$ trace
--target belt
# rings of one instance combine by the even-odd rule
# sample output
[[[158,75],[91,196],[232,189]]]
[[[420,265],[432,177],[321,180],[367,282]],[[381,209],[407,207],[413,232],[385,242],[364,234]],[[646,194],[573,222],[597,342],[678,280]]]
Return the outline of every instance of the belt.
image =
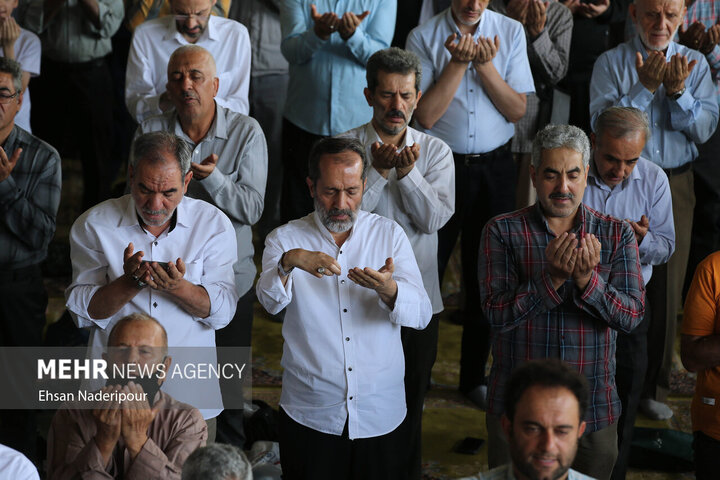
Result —
[[[85,62],[59,62],[46,57],[43,57],[42,61],[52,67],[63,70],[67,72],[80,72],[100,68],[107,64],[106,57],[99,58]]]
[[[13,269],[11,268],[2,268],[0,271],[0,281],[4,282],[25,279],[34,275],[41,274],[41,269],[39,264],[30,265],[30,266]]]
[[[453,156],[456,162],[462,162],[465,166],[475,164],[479,164],[491,160],[505,156],[510,152],[511,141],[508,141],[507,143],[491,151],[483,153],[473,154],[461,154],[453,152]]]
[[[678,167],[663,169],[664,171],[668,177],[675,176],[679,175],[688,171],[691,169],[691,162],[688,162]]]

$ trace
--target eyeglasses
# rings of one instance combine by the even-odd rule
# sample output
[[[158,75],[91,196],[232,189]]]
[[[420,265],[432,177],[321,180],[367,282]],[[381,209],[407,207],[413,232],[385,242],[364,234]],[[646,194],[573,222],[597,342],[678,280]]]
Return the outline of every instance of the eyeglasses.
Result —
[[[16,90],[16,92],[10,95],[4,93],[0,93],[0,104],[7,104],[9,103],[18,96],[20,92]]]
[[[210,18],[210,14],[177,14],[173,16],[177,22],[183,23],[187,21],[192,18],[199,22],[206,22]]]

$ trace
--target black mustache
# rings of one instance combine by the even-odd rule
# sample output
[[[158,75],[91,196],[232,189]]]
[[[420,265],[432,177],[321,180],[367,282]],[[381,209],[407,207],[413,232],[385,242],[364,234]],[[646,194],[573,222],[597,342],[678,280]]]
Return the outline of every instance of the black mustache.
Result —
[[[554,199],[574,199],[575,195],[571,193],[553,193],[551,194],[550,194],[549,198]]]

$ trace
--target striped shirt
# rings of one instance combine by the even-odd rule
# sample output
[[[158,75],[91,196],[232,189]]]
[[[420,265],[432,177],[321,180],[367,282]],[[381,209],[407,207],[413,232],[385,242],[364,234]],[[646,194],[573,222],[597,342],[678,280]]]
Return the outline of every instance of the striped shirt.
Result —
[[[495,217],[484,228],[480,247],[479,274],[482,307],[492,329],[493,362],[488,387],[488,413],[502,415],[505,386],[513,369],[528,360],[546,358],[560,358],[586,376],[590,387],[590,404],[586,418],[588,432],[597,431],[616,422],[622,411],[615,384],[615,343],[618,329],[629,333],[644,316],[644,290],[636,241],[629,224],[581,205],[572,231],[579,237],[593,233],[601,243],[601,257],[584,292],[574,288],[571,278],[556,291],[552,285],[545,255],[546,246],[554,237],[545,220],[540,207],[536,205]]]
[[[56,216],[60,200],[61,188],[61,164],[59,155],[55,149],[38,138],[15,126],[3,145],[6,154],[9,159],[17,148],[22,148],[22,152],[9,177],[0,182],[0,268],[4,270],[21,268],[40,263],[47,255],[47,248],[55,232]]]

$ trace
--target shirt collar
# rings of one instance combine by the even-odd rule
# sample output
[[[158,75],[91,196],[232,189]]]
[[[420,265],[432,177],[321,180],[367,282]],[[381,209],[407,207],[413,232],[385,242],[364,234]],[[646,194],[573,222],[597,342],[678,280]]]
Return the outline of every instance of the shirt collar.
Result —
[[[583,238],[585,231],[585,222],[587,211],[585,205],[581,202],[576,213],[573,223],[573,226],[569,233],[576,233],[577,238]],[[539,201],[536,201],[533,211],[536,221],[540,222],[539,224],[543,226],[546,232],[551,235],[556,235],[549,227],[547,220],[545,217]]]
[[[134,200],[130,194],[127,194],[129,201],[127,202],[127,206],[120,219],[118,227],[128,227],[137,226],[142,228],[139,221]],[[183,198],[173,214],[173,218],[170,220],[175,222],[174,227],[167,231],[168,235],[175,227],[191,228],[191,224],[189,223],[191,219],[186,207],[185,196]]]
[[[452,9],[453,8],[449,7],[446,12],[446,20],[451,31],[457,34],[459,39],[462,34],[459,29],[452,15]],[[487,15],[488,10],[487,6],[481,15],[481,16],[476,29],[473,35],[473,38],[477,39],[480,35],[485,20]]]
[[[337,247],[337,246],[331,232],[325,226],[322,222],[316,210],[312,214],[314,223],[320,234],[323,237]],[[348,237],[343,244],[344,246],[348,244],[354,236],[354,234],[366,213],[364,210],[358,209],[355,222],[351,229]]]
[[[632,44],[636,51],[639,51],[641,54],[644,61],[647,58],[648,54],[638,32],[632,41]],[[666,59],[668,59],[677,52],[678,48],[677,44],[673,41],[670,41],[667,48],[667,52],[665,54]]]
[[[226,116],[227,110],[222,107],[215,101],[215,115],[211,126],[206,135],[201,142],[207,141],[211,141],[217,138],[227,139],[227,121]],[[172,126],[174,133],[188,142],[192,145],[196,145],[187,135],[183,130],[177,114],[175,111],[172,116]]]
[[[8,158],[13,153],[9,147],[13,146],[14,145],[18,135],[17,132],[18,126],[14,125],[4,144],[5,150],[8,155]]]

